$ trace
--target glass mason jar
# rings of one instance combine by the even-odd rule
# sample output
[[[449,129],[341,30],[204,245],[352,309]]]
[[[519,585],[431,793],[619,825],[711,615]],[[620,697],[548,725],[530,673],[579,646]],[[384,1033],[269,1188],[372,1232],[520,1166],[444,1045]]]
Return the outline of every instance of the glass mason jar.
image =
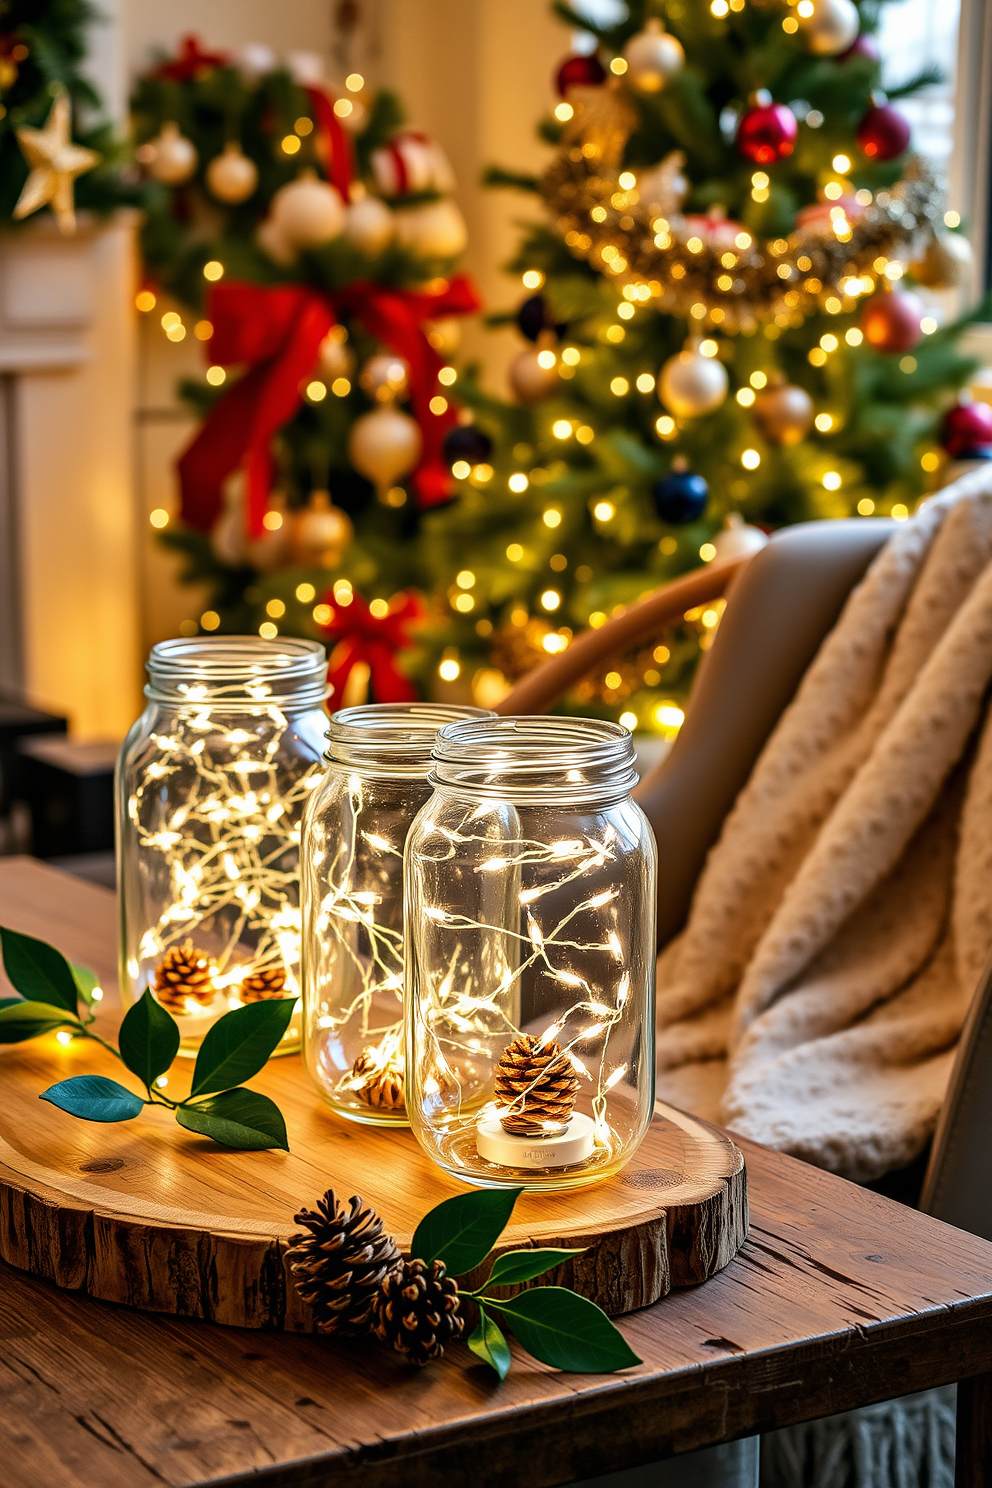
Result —
[[[148,663],[147,707],[125,740],[117,766],[117,845],[121,924],[121,989],[125,1002],[137,1000],[147,987],[178,1021],[184,1051],[194,1052],[208,1028],[229,1009],[265,998],[298,995],[301,924],[298,883],[300,827],[304,804],[322,776],[320,760],[326,725],[326,657],[321,644],[305,640],[223,636],[164,641],[153,648]],[[298,1007],[278,1052],[299,1048],[301,1017]]]
[[[554,1190],[595,1182],[623,1168],[648,1130],[653,1108],[656,852],[652,829],[629,793],[636,780],[632,735],[620,725],[592,719],[513,717],[448,725],[439,732],[434,752],[433,795],[416,819],[408,838],[406,860],[408,1110],[413,1131],[430,1157],[453,1177],[481,1186]]]
[[[401,703],[351,707],[334,713],[328,733],[327,771],[308,808],[303,825],[302,886],[304,937],[303,975],[306,1066],[320,1094],[340,1116],[369,1125],[406,1125],[403,1046],[404,939],[403,928],[403,849],[412,820],[430,795],[431,751],[438,728],[456,719],[492,717],[484,710],[467,707]]]

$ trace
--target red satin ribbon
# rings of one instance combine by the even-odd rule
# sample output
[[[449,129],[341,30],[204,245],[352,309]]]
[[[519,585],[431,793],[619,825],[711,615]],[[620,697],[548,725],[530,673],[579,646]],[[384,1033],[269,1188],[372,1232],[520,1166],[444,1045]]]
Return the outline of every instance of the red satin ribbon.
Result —
[[[347,606],[336,604],[330,591],[323,600],[332,606],[333,618],[322,632],[331,649],[328,677],[330,690],[329,703],[332,708],[340,707],[349,676],[356,663],[368,665],[371,697],[378,703],[416,701],[418,694],[413,682],[396,667],[395,655],[411,643],[410,627],[426,613],[421,601],[415,594],[408,592],[394,600],[388,614],[382,617],[373,616],[365,599],[356,592]]]
[[[474,312],[481,302],[467,277],[457,276],[441,290],[413,292],[360,280],[332,297],[301,283],[269,287],[237,280],[213,286],[207,313],[214,329],[209,346],[210,361],[222,365],[248,363],[248,370],[215,405],[178,462],[183,521],[200,531],[209,531],[220,513],[224,480],[241,465],[246,473],[246,521],[251,535],[261,534],[271,483],[271,438],[294,414],[300,402],[300,384],[314,366],[320,344],[339,314],[357,319],[374,336],[407,361],[410,369],[410,404],[422,432],[422,454],[411,480],[421,509],[442,503],[451,492],[451,478],[442,457],[443,438],[458,416],[450,402],[442,415],[432,413],[429,404],[438,391],[437,375],[442,363],[424,333],[423,322],[434,317]]]
[[[332,102],[324,90],[318,87],[306,86],[306,91],[324,146],[320,151],[328,178],[339,191],[347,204],[353,174],[351,145],[340,121],[334,111]]]
[[[178,54],[174,60],[164,63],[154,71],[153,76],[181,83],[192,81],[204,73],[229,64],[230,58],[227,53],[206,51],[201,48],[199,36],[190,32],[181,39]]]

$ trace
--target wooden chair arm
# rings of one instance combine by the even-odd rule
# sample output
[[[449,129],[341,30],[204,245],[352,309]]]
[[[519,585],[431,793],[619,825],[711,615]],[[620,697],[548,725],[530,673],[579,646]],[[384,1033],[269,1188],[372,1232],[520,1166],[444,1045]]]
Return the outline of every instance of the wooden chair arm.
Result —
[[[684,575],[642,599],[598,629],[589,629],[579,634],[565,650],[526,674],[496,708],[496,713],[505,716],[546,712],[571,686],[592,670],[606,661],[652,639],[666,626],[681,618],[686,611],[722,596],[753,555],[748,554],[712,563]]]

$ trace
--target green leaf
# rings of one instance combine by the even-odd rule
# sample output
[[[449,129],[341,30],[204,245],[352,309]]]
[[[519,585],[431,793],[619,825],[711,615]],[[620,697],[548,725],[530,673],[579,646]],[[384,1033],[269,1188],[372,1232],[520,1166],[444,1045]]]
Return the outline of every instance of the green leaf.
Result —
[[[70,968],[79,994],[87,1007],[91,1007],[93,1003],[93,991],[100,986],[100,981],[97,975],[90,969],[75,963],[70,963]]]
[[[81,1075],[61,1081],[44,1092],[39,1098],[76,1117],[92,1121],[108,1123],[130,1120],[139,1115],[144,1107],[143,1100],[115,1081],[99,1075]]]
[[[480,1323],[467,1340],[469,1349],[497,1372],[500,1380],[504,1380],[510,1368],[512,1360],[509,1347],[503,1334],[497,1325],[480,1306]]]
[[[0,1009],[0,1044],[17,1043],[51,1031],[61,1026],[75,1021],[73,1016],[47,1002],[18,999],[4,999]]]
[[[573,1257],[584,1253],[585,1248],[576,1249],[531,1248],[507,1252],[497,1259],[484,1287],[513,1285],[536,1278]]]
[[[178,1024],[146,989],[141,999],[129,1009],[120,1027],[118,1041],[119,1051],[126,1066],[148,1087],[170,1067],[179,1049],[180,1035]]]
[[[492,1248],[509,1219],[516,1201],[523,1188],[494,1190],[481,1190],[448,1199],[429,1212],[421,1221],[413,1237],[411,1254],[429,1263],[435,1259],[441,1259],[450,1275],[462,1275],[480,1265]]]
[[[6,973],[13,986],[27,999],[60,1007],[72,1013],[77,1011],[78,989],[68,962],[62,954],[45,942],[0,925],[0,939]]]
[[[561,1370],[586,1373],[608,1373],[642,1363],[632,1351],[617,1328],[597,1305],[566,1288],[542,1287],[522,1292],[508,1302],[489,1302],[512,1322],[513,1330],[522,1347],[539,1360]]]
[[[206,1101],[183,1105],[176,1112],[177,1122],[186,1129],[208,1137],[227,1146],[241,1150],[289,1149],[284,1118],[274,1102],[260,1093],[244,1089],[228,1089]]]
[[[192,1095],[228,1090],[243,1083],[261,1070],[281,1039],[291,1018],[295,1004],[294,997],[257,1002],[225,1014],[205,1035],[196,1060],[191,1090]]]

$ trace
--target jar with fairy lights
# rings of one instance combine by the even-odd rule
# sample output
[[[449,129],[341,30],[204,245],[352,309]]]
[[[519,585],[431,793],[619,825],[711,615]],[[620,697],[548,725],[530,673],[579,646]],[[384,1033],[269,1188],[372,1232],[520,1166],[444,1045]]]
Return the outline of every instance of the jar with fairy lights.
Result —
[[[588,718],[510,718],[448,724],[437,735],[431,781],[435,790],[410,830],[406,858],[408,1112],[414,1133],[430,1157],[455,1178],[482,1186],[554,1190],[596,1182],[624,1167],[649,1128],[654,1098],[656,851],[651,827],[630,794],[636,779],[632,734],[620,725]]]
[[[339,1116],[369,1125],[406,1125],[403,1025],[404,976],[403,855],[407,834],[418,811],[430,795],[431,751],[438,728],[459,719],[493,717],[482,709],[417,703],[399,703],[352,707],[334,713],[327,736],[326,773],[311,798],[304,821],[301,866],[304,937],[303,975],[305,1063],[318,1091]]]
[[[117,767],[117,843],[121,922],[121,984],[124,1001],[136,1001],[148,989],[179,1023],[182,1050],[194,1053],[207,1030],[227,1011],[259,1000],[299,996],[301,917],[299,894],[299,845],[303,808],[322,775],[321,755],[326,727],[326,653],[319,643],[288,638],[204,637],[164,641],[153,648],[148,663],[147,707],[126,738]],[[277,1053],[300,1047],[301,1009],[297,1008]]]

